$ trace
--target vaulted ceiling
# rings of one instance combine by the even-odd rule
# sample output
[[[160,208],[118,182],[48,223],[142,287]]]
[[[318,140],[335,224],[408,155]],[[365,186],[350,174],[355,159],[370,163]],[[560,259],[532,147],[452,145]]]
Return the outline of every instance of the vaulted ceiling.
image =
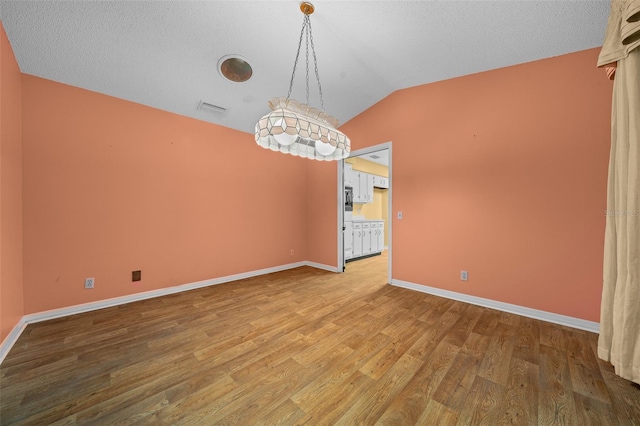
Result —
[[[257,119],[269,111],[266,101],[277,96],[286,96],[303,20],[297,1],[23,1],[2,0],[0,15],[22,72],[251,133]],[[326,112],[345,123],[395,90],[601,46],[609,7],[607,0],[553,1],[530,0],[474,1],[341,1],[316,0],[311,21]],[[218,73],[218,60],[229,53],[245,57],[253,68],[253,77],[245,83],[233,83]],[[292,98],[305,102],[304,58],[300,58]],[[320,106],[312,64],[310,78],[312,106]],[[201,101],[226,108],[226,112],[210,112],[197,109]]]

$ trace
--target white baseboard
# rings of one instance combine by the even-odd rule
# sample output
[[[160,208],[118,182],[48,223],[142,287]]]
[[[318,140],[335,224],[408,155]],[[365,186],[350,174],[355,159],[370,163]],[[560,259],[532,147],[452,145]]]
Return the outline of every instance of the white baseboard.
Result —
[[[337,267],[306,261],[294,263],[232,275],[185,284],[103,300],[25,315],[21,319],[4,340],[0,346],[0,365],[6,356],[28,324],[35,323],[105,308],[177,293],[200,288],[244,279],[305,266],[308,266],[333,272],[338,272]]]
[[[313,268],[325,270],[331,272],[339,272],[339,270],[337,267],[318,263],[314,262],[307,261],[305,262],[306,266],[315,267]]]
[[[16,342],[28,324],[25,322],[24,317],[22,317],[3,341],[0,345],[0,365],[4,361],[5,357]]]
[[[600,323],[577,318],[521,306],[465,294],[437,288],[421,285],[396,279],[392,279],[392,285],[420,292],[468,303],[519,315],[544,321],[579,329],[595,333],[599,333]]]

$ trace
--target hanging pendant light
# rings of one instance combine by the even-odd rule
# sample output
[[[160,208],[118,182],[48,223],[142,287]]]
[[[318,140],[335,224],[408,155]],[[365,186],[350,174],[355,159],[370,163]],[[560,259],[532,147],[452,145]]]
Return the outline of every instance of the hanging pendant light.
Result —
[[[272,111],[261,118],[255,126],[255,139],[257,144],[265,148],[297,156],[319,160],[340,160],[348,157],[350,152],[350,139],[336,128],[339,124],[338,120],[324,112],[324,105],[311,29],[310,16],[314,10],[314,6],[307,2],[301,2],[300,9],[304,15],[303,24],[287,97],[273,98],[268,104]],[[306,56],[306,105],[290,98],[303,37],[305,38]],[[311,47],[322,110],[309,107],[309,43]]]

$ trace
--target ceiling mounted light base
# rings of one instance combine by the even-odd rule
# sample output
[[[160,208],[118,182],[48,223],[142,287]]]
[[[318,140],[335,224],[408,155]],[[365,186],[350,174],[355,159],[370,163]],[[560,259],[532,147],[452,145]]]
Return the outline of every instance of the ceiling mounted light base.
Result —
[[[308,2],[301,2],[300,5],[300,9],[305,15],[309,15],[313,13],[315,9],[312,3]]]
[[[252,75],[252,68],[246,59],[238,55],[225,55],[218,62],[218,71],[223,77],[232,82],[239,83],[244,82],[250,79]]]

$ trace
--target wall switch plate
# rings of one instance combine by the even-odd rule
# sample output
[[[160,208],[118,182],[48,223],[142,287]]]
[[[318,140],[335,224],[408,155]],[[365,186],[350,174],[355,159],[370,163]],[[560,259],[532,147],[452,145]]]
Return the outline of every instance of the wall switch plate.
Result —
[[[402,220],[403,218],[403,213],[402,211],[398,211],[397,214],[397,218],[398,220]]]
[[[92,276],[91,278],[85,278],[84,284],[84,288],[87,289],[92,289],[94,288],[95,280]]]
[[[132,271],[132,282],[141,281],[141,270],[136,270],[138,271]]]
[[[463,281],[468,281],[468,271],[461,271],[460,274],[460,280]]]

